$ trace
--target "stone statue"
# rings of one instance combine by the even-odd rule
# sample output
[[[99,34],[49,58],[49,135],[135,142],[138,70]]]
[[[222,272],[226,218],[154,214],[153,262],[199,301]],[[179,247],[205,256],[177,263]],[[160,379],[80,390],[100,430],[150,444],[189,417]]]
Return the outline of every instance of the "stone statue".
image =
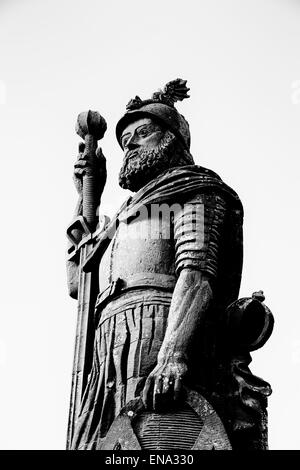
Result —
[[[243,209],[238,196],[215,172],[195,164],[191,154],[189,125],[173,104],[188,97],[186,81],[177,78],[144,102],[137,96],[128,103],[126,112],[116,126],[116,135],[125,156],[119,175],[119,185],[133,192],[112,219],[99,215],[100,199],[106,183],[105,158],[96,143],[106,131],[106,123],[98,113],[91,111],[78,115],[77,132],[86,142],[79,145],[79,156],[75,166],[74,178],[79,195],[79,201],[74,219],[67,232],[70,241],[67,264],[70,296],[78,300],[78,318],[69,423],[68,449],[267,449],[267,397],[271,392],[270,385],[249,372],[250,351],[261,347],[270,336],[273,326],[273,316],[265,304],[262,290],[248,298],[238,299],[242,269],[243,247],[242,235]]]

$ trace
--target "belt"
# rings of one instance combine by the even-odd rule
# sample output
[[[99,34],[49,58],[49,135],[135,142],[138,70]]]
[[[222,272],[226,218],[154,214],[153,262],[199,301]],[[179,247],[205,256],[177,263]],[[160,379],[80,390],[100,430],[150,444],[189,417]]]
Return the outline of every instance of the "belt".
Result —
[[[104,303],[103,302],[108,300],[121,294],[122,293],[132,289],[143,288],[156,288],[161,289],[172,292],[174,289],[176,281],[175,275],[160,274],[154,273],[138,273],[138,274],[131,276],[131,278],[127,280],[122,279],[118,278],[110,283],[107,288],[100,292],[98,295],[95,307],[97,308]]]

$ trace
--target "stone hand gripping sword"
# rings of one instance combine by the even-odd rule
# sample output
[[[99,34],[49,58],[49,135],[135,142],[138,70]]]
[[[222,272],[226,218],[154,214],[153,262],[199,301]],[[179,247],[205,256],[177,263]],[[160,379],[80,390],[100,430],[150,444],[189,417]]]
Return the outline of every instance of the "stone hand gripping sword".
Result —
[[[102,139],[107,128],[106,121],[97,111],[90,111],[79,113],[75,129],[78,135],[85,140],[85,149],[82,157],[87,163],[82,180],[82,216],[78,216],[67,230],[67,235],[71,242],[73,247],[69,254],[68,260],[77,262],[79,267],[78,272],[78,311],[72,379],[67,442],[67,449],[71,447],[75,427],[78,417],[83,394],[91,367],[94,336],[93,319],[94,309],[98,288],[98,273],[91,272],[85,273],[82,268],[87,257],[91,252],[99,234],[103,231],[109,220],[105,215],[100,221],[97,228],[97,208],[100,202],[96,196],[99,192],[96,186],[100,182],[95,173],[97,157],[96,152],[98,140]]]

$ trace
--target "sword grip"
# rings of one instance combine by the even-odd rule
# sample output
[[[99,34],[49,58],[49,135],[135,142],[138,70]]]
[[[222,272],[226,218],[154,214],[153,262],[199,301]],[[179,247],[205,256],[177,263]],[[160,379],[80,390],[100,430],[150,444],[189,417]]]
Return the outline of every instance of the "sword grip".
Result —
[[[98,204],[96,197],[97,192],[96,190],[97,180],[94,173],[95,171],[95,164],[97,143],[97,139],[90,134],[85,135],[85,145],[84,158],[88,161],[88,166],[83,177],[83,215],[90,229],[93,230],[96,224],[96,212]]]

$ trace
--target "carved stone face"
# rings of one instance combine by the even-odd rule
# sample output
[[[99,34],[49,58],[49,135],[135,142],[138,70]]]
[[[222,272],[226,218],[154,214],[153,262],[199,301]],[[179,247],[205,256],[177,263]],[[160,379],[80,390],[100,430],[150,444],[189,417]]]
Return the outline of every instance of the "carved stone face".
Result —
[[[143,118],[137,120],[126,127],[122,134],[121,141],[124,152],[124,156],[123,165],[119,174],[119,183],[121,187],[135,192],[167,170],[176,166],[192,163],[192,158],[190,154],[186,155],[184,148],[178,138],[169,130],[164,128],[150,118]]]
[[[151,118],[142,118],[128,125],[125,129],[122,134],[121,141],[124,152],[126,157],[129,153],[133,153],[134,150],[142,147],[150,149],[156,147],[160,142],[164,132],[158,124],[154,123]]]

